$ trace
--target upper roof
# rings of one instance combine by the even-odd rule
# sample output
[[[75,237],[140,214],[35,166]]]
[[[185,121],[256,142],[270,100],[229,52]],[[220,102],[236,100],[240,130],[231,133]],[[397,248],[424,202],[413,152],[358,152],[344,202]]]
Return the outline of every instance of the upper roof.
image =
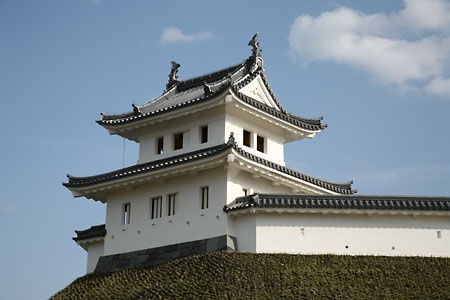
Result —
[[[243,62],[239,64],[197,77],[184,80],[178,80],[177,72],[180,64],[172,61],[172,67],[167,85],[163,94],[143,105],[132,105],[133,110],[127,113],[112,115],[102,113],[102,119],[96,122],[112,132],[126,136],[126,133],[120,131],[120,126],[127,126],[133,123],[145,121],[160,115],[182,109],[189,106],[207,102],[216,99],[216,96],[228,90],[233,92],[239,100],[251,106],[256,109],[289,123],[294,126],[308,131],[317,132],[327,127],[322,122],[322,118],[310,119],[297,116],[289,113],[283,108],[273,92],[268,82],[266,73],[263,67],[263,62],[257,38],[257,33],[248,44],[252,46],[252,55]],[[243,93],[244,88],[259,77],[270,97],[270,105]]]
[[[246,151],[241,148],[235,143],[233,135],[231,135],[227,143],[163,159],[140,164],[110,172],[93,176],[83,177],[75,177],[67,174],[68,182],[62,184],[77,194],[77,196],[87,196],[82,190],[91,188],[95,189],[99,185],[118,182],[140,178],[143,176],[149,176],[159,171],[174,167],[180,167],[187,164],[211,158],[217,159],[220,155],[225,155],[232,152],[240,158],[263,167],[272,172],[277,172],[283,176],[287,176],[306,185],[314,187],[318,190],[322,190],[324,192],[328,192],[342,194],[352,194],[357,191],[351,188],[352,182],[344,183],[333,183],[310,176],[269,161]]]
[[[450,197],[394,196],[371,196],[339,195],[305,195],[257,194],[237,198],[232,202],[224,207],[225,212],[230,212],[248,209],[252,208],[257,209],[284,209],[293,210],[297,209],[318,210],[342,210],[346,209],[363,211],[368,210],[397,211],[431,211],[450,212]]]

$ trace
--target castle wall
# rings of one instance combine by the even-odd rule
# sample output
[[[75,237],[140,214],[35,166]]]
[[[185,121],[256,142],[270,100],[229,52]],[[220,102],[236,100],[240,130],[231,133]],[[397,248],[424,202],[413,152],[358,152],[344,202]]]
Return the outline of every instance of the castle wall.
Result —
[[[174,177],[165,181],[151,183],[115,193],[107,201],[105,248],[104,255],[108,255],[127,252],[208,238],[226,234],[227,228],[226,216],[223,210],[226,194],[226,172],[220,167],[182,176]],[[160,196],[162,199],[162,212],[161,217],[151,219],[152,209],[152,198]],[[201,209],[200,188],[208,185],[209,191],[209,204],[207,209]],[[168,196],[172,193],[176,193],[175,215],[168,216]],[[123,211],[125,203],[130,203],[130,224],[124,224]]]
[[[93,273],[95,269],[98,261],[101,256],[103,255],[104,251],[104,241],[95,241],[97,242],[90,243],[87,247],[87,273]]]
[[[239,223],[248,218],[256,220],[256,253],[276,252],[310,254],[392,255],[407,256],[450,256],[450,225],[447,217],[431,216],[377,215],[333,214],[264,214],[260,214],[238,217],[234,222]],[[236,233],[238,246],[241,241],[247,238]]]

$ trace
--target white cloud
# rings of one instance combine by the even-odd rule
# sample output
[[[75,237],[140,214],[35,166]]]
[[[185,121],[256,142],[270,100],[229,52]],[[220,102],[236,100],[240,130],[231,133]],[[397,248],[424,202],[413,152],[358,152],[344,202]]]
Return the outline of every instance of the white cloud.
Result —
[[[192,42],[205,40],[213,38],[213,34],[209,31],[201,32],[193,34],[186,34],[182,32],[183,31],[176,27],[168,27],[170,28],[165,28],[162,33],[161,40],[159,40],[163,43],[186,42]]]
[[[450,1],[440,0],[405,0],[403,10],[393,14],[368,14],[348,8],[342,7],[332,11],[325,12],[316,17],[308,15],[300,15],[291,26],[289,37],[290,50],[294,57],[298,58],[306,63],[319,60],[346,64],[369,73],[374,79],[385,85],[392,86],[402,91],[419,88],[427,93],[450,98],[450,79],[448,75],[450,71]]]

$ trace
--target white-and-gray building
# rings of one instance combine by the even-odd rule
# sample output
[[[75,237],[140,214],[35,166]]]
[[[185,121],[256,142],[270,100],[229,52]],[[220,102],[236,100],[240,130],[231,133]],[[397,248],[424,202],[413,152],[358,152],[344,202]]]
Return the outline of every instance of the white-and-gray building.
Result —
[[[128,266],[155,264],[170,258],[220,250],[314,254],[450,256],[450,197],[356,196],[351,183],[333,183],[313,177],[287,167],[284,159],[284,144],[312,137],[326,128],[321,119],[307,119],[288,112],[282,107],[269,85],[256,35],[249,43],[252,48],[252,55],[241,63],[212,73],[185,80],[179,80],[177,74],[180,65],[174,61],[164,93],[143,106],[133,105],[131,112],[118,115],[104,115],[97,123],[107,129],[110,134],[116,134],[139,144],[139,159],[136,165],[107,173],[88,177],[69,176],[65,185],[76,196],[106,203],[106,220],[104,225],[98,225],[76,233],[75,241],[88,252],[87,272],[113,270]]]

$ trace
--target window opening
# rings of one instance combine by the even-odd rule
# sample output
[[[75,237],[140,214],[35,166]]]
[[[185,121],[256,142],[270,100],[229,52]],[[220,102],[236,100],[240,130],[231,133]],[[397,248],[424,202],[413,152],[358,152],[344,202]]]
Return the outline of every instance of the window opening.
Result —
[[[168,216],[172,216],[175,215],[175,206],[177,194],[169,194],[168,197]]]
[[[162,136],[156,139],[156,148],[157,146],[156,153],[159,154],[163,154],[164,140]]]
[[[437,233],[437,237],[439,240],[442,236],[441,230],[439,230],[435,233]]]
[[[183,147],[183,132],[179,132],[181,133],[175,133],[173,136],[173,146],[174,150],[182,149]]]
[[[200,132],[200,141],[203,145],[203,143],[207,143],[208,141],[208,126],[206,125],[202,126],[201,125]]]
[[[124,203],[122,207],[122,224],[125,225],[130,224],[130,203]]]
[[[163,197],[159,196],[151,199],[151,219],[161,218],[162,214],[162,198]]]
[[[265,138],[258,135],[257,138],[257,151],[262,152],[264,153],[265,147]]]
[[[242,190],[244,195],[245,196],[249,195],[249,188],[244,187]]]
[[[209,187],[207,186],[203,186],[205,187],[201,187],[200,191],[201,195],[201,209],[207,209],[209,206]]]
[[[243,145],[249,147],[251,147],[251,132],[247,131],[248,130],[243,130]]]

